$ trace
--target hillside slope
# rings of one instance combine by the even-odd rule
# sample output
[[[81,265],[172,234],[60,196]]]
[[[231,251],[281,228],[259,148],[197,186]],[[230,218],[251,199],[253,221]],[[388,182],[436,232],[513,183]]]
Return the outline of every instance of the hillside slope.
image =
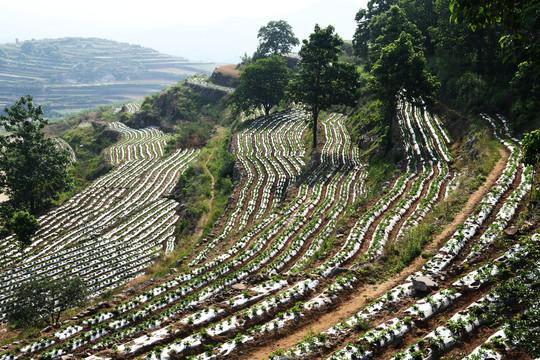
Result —
[[[538,232],[523,223],[528,217],[524,208],[532,181],[532,169],[520,163],[521,144],[510,136],[504,117],[483,115],[478,121],[482,128],[482,141],[493,142],[496,157],[479,177],[460,158],[481,148],[469,140],[464,147],[442,117],[408,104],[399,104],[397,122],[405,156],[403,172],[378,196],[366,201],[368,167],[351,141],[344,114],[328,114],[321,119],[321,142],[310,167],[306,170],[306,113],[298,108],[246,120],[233,135],[232,146],[241,175],[225,215],[188,256],[174,259],[170,275],[144,283],[142,291],[134,283],[111,301],[100,302],[63,324],[61,330],[49,328],[37,339],[7,346],[0,355],[0,360],[23,359],[28,356],[50,359],[66,355],[77,358],[166,360],[192,357],[199,360],[222,359],[431,359],[459,353],[475,359],[475,348],[490,341],[490,336],[504,332],[503,323],[489,319],[503,307],[509,319],[528,315],[528,304],[516,308],[501,285],[533,282],[527,276],[538,259]],[[135,199],[117,180],[139,186],[127,167],[134,166],[147,173],[143,162],[126,159],[119,169],[96,181],[86,194],[79,194],[68,205],[89,209],[85,202],[96,201],[115,205],[88,221],[82,213],[74,233],[98,235],[79,244],[95,250],[86,257],[68,262],[71,272],[91,278],[91,285],[97,291],[124,281],[152,260],[147,257],[156,246],[171,250],[173,238],[158,238],[143,255],[132,249],[116,268],[108,262],[117,247],[130,246],[132,237],[156,232],[154,222],[165,221],[164,235],[173,227],[175,212],[165,209],[141,209],[141,217],[128,212]],[[55,274],[58,257],[77,259],[79,247],[70,247],[74,237],[64,234],[68,242],[58,241],[64,248],[52,258],[45,256],[45,242],[31,253],[37,264],[17,263],[18,257],[13,245],[3,248],[4,260],[17,266],[3,273],[2,301],[11,298],[13,290],[25,284],[17,274]],[[123,157],[155,154],[149,148],[155,128],[134,130],[117,123],[109,123],[126,135],[125,141],[109,149],[111,163],[120,163]],[[102,217],[112,222],[126,204],[123,226],[99,229]],[[508,236],[501,230],[515,224],[523,240]],[[507,359],[530,358],[527,354],[504,351]],[[56,220],[51,219],[49,228],[41,230],[41,238],[53,232]],[[396,252],[403,266],[392,272]],[[477,187],[469,188],[470,179],[477,178]],[[90,197],[109,189],[108,196]],[[70,216],[68,207],[56,212]],[[427,234],[422,234],[422,227],[432,228]],[[481,162],[471,158],[467,155],[467,163]],[[148,220],[137,225],[143,214]]]
[[[46,117],[60,116],[66,112],[132,99],[142,98],[146,95],[160,90],[197,73],[209,73],[217,66],[212,63],[194,62],[160,53],[151,49],[129,44],[94,38],[64,38],[60,39],[31,40],[15,44],[0,44],[0,109],[12,103],[21,96],[31,94],[39,104],[43,104]]]

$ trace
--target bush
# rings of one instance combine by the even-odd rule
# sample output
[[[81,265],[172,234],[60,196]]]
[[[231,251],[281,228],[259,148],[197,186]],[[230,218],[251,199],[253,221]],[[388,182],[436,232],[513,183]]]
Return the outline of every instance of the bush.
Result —
[[[21,285],[15,293],[12,302],[8,307],[7,312],[7,318],[10,324],[18,326],[28,326],[44,322],[50,325],[57,325],[61,315],[65,310],[82,305],[87,300],[87,290],[86,285],[82,279],[78,277],[65,276],[59,279],[39,278],[35,278]]]
[[[5,227],[9,231],[15,234],[21,246],[27,246],[31,244],[31,240],[35,233],[39,230],[40,226],[36,218],[30,214],[26,211],[16,211],[13,215],[6,223]]]

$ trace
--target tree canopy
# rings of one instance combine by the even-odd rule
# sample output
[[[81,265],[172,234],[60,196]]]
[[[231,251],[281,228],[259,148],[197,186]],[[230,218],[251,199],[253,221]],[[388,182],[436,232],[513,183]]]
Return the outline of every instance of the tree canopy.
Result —
[[[370,43],[370,25],[371,21],[374,17],[383,13],[389,10],[391,6],[397,3],[397,0],[369,0],[367,4],[367,9],[362,8],[356,13],[355,20],[357,23],[357,28],[353,37],[353,47],[357,56],[364,59],[367,59],[369,43]]]
[[[381,49],[381,53],[372,70],[372,88],[379,99],[386,103],[391,111],[395,108],[397,101],[401,98],[416,105],[433,104],[435,94],[440,84],[436,81],[435,77],[428,73],[426,67],[426,60],[422,52],[414,50],[410,34],[402,32],[399,38]]]
[[[293,47],[299,44],[299,40],[295,36],[291,26],[285,20],[280,20],[278,21],[271,21],[265,26],[263,26],[259,29],[257,37],[259,40],[259,44],[254,56],[254,60],[275,55],[282,55],[290,52]]]
[[[0,190],[9,197],[9,201],[3,204],[4,210],[26,210],[33,215],[42,210],[47,200],[56,199],[59,193],[67,190],[71,187],[72,177],[67,173],[71,162],[67,151],[58,148],[52,140],[46,138],[42,130],[48,123],[42,116],[43,112],[41,106],[35,106],[31,96],[26,96],[17,101],[9,108],[4,109],[7,115],[0,115],[0,124],[9,133],[0,137],[0,145],[3,150],[0,155]]]
[[[451,18],[454,22],[462,21],[467,23],[474,30],[488,26],[492,24],[500,24],[503,28],[505,33],[500,39],[500,44],[509,51],[506,52],[507,59],[520,63],[524,61],[533,61],[537,63],[540,56],[540,33],[538,29],[540,25],[538,15],[540,11],[540,3],[536,0],[484,0],[480,1],[472,0],[450,0]],[[540,75],[540,70],[536,70],[535,75],[536,80]]]
[[[415,25],[407,19],[405,12],[398,5],[392,5],[389,10],[373,18],[369,25],[370,31],[370,44],[368,52],[371,64],[375,63],[380,57],[382,49],[397,40],[401,35],[404,32],[410,35],[410,40],[414,49],[417,51],[422,48],[425,38]]]
[[[319,113],[327,109],[331,106],[340,104],[347,105],[354,105],[356,92],[359,86],[359,76],[354,65],[337,61],[341,51],[340,47],[344,42],[334,31],[334,26],[329,26],[323,29],[316,25],[313,33],[309,36],[309,40],[303,40],[303,45],[299,53],[301,58],[300,71],[293,79],[291,89],[294,99],[303,104],[311,114],[311,120],[313,135],[313,144],[315,150],[317,145],[317,125]]]
[[[389,116],[388,120],[390,125],[387,129],[391,130],[392,117],[398,100],[402,99],[417,105],[433,105],[435,94],[440,85],[436,80],[427,70],[426,60],[422,49],[425,38],[415,25],[408,20],[404,11],[396,5],[392,5],[389,10],[373,18],[370,24],[370,34],[371,40],[369,50],[369,58],[372,64],[371,75],[371,87],[376,97],[382,101],[386,108],[386,112]]]
[[[538,119],[538,114],[540,110],[540,103],[538,99],[540,95],[540,30],[540,16],[540,2],[536,0],[485,0],[481,1],[463,0],[449,0],[449,7],[451,11],[451,19],[455,24],[463,23],[476,33],[491,33],[496,37],[493,42],[497,41],[500,45],[499,56],[491,57],[497,59],[501,57],[511,66],[501,67],[505,70],[513,70],[513,78],[509,81],[512,89],[518,97],[511,110],[522,124],[530,123]],[[496,74],[499,78],[506,74],[499,69],[491,74]],[[488,48],[483,44],[475,44],[479,47]],[[488,69],[494,66],[483,66]],[[517,65],[517,69],[510,65]],[[493,96],[490,91],[489,96]]]
[[[35,277],[18,288],[14,294],[13,301],[8,305],[7,312],[7,319],[11,324],[19,326],[27,326],[44,322],[50,325],[56,325],[58,322],[62,313],[68,309],[80,306],[86,301],[88,293],[87,288],[82,278],[76,277],[71,278],[67,276],[57,279]]]
[[[260,59],[249,65],[240,73],[240,85],[235,91],[233,97],[233,103],[237,110],[244,111],[250,111],[255,108],[263,107],[267,116],[271,109],[282,101],[285,96],[285,91],[292,76],[292,72],[287,66],[285,62],[280,56],[275,55],[266,59]]]

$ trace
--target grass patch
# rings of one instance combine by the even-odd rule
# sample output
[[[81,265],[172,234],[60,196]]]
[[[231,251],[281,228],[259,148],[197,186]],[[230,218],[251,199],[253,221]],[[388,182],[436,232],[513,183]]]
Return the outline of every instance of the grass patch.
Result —
[[[175,249],[171,254],[161,256],[148,270],[147,274],[154,278],[160,278],[169,273],[171,268],[177,267],[179,271],[188,269],[180,266],[178,260],[182,259],[192,251],[201,239],[206,237],[212,230],[218,219],[225,211],[229,197],[234,189],[233,176],[235,157],[228,150],[231,142],[232,136],[229,128],[218,127],[197,158],[180,177],[173,193],[172,197],[182,204],[181,218],[177,227],[177,239]],[[214,186],[212,189],[212,176],[214,180]]]

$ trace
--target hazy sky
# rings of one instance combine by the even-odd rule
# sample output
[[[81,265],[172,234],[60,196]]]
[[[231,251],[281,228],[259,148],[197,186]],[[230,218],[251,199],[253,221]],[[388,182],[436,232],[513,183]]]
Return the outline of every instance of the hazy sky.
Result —
[[[142,45],[173,55],[182,56],[192,60],[199,60],[223,62],[238,62],[244,53],[252,54],[258,43],[256,36],[259,28],[271,20],[286,20],[291,24],[297,37],[301,39],[307,38],[317,22],[322,26],[333,25],[342,38],[351,39],[356,25],[354,18],[359,8],[366,7],[367,0],[205,0],[93,0],[87,1],[65,0],[0,0],[0,10],[2,17],[0,24],[0,43],[13,42],[17,39],[21,40],[66,37],[71,36],[96,37]]]

